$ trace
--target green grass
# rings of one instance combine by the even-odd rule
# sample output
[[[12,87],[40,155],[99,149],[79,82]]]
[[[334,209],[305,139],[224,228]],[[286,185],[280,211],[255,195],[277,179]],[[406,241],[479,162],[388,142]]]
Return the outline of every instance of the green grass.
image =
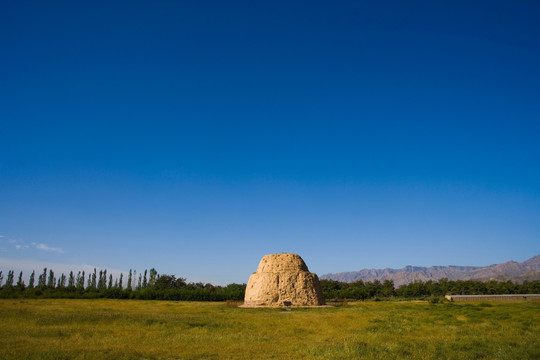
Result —
[[[426,302],[361,302],[342,307],[311,309],[244,309],[227,306],[223,303],[118,300],[19,299],[15,300],[0,300],[0,359],[305,359],[481,359],[540,359],[540,302],[495,302],[430,304]]]

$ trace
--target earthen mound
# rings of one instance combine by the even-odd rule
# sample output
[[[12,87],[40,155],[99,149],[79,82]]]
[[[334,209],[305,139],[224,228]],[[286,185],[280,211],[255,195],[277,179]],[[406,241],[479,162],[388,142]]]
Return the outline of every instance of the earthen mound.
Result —
[[[305,263],[299,255],[287,253],[265,255],[261,260],[258,267],[257,272],[251,275],[248,282],[245,295],[244,306],[248,307],[253,306],[315,306],[324,305],[324,300],[318,277],[315,273],[310,273]]]

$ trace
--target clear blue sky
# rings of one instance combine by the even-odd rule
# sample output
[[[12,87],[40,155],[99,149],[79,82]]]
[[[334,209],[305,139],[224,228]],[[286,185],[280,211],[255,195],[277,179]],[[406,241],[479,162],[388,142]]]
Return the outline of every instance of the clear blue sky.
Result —
[[[299,252],[313,272],[323,273],[411,265],[486,265],[512,259],[520,262],[540,252],[540,2],[450,1],[446,2],[360,1],[341,2],[301,1],[286,2],[160,1],[101,2],[7,1],[0,6],[0,271],[14,263],[88,265],[123,270],[152,268],[196,281],[217,283],[246,282],[263,255],[276,252]]]

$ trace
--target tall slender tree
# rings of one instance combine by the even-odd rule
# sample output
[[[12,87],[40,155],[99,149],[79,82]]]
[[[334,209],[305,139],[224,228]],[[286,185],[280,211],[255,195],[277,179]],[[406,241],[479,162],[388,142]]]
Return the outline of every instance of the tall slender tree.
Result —
[[[34,288],[35,276],[35,271],[32,271],[32,272],[29,279],[29,286],[27,287],[31,288]]]
[[[71,290],[75,288],[75,278],[73,272],[74,271],[70,271],[68,282],[68,288]]]
[[[123,273],[120,274],[119,284],[119,288],[122,289],[123,289]]]
[[[147,269],[145,269],[142,283],[142,288],[146,288],[147,286]]]
[[[76,282],[76,286],[77,290],[81,291],[84,290],[84,285],[85,275],[84,270],[81,275],[81,271],[79,271],[77,277]]]
[[[101,288],[102,290],[105,289],[106,289],[107,285],[107,272],[106,268],[103,272]]]
[[[101,270],[100,269],[99,274],[98,280],[99,279],[97,283],[97,289],[101,290],[103,287],[103,271]]]
[[[151,268],[150,271],[149,283],[148,285],[149,287],[153,287],[155,285],[157,278],[157,271],[153,268]]]
[[[132,270],[130,269],[129,271],[127,283],[127,289],[130,290],[132,289]]]
[[[6,283],[4,287],[10,289],[13,287],[14,276],[14,272],[11,270],[9,270],[8,273],[7,280],[6,278]]]
[[[111,289],[113,285],[113,278],[112,274],[109,274],[109,278],[108,289]]]
[[[23,272],[21,271],[19,275],[17,283],[17,287],[19,290],[23,290],[25,289],[25,285],[22,276],[23,278]]]
[[[64,273],[63,272],[58,280],[58,288],[65,288],[66,284],[67,277],[66,277]]]
[[[92,288],[96,289],[97,287],[97,270],[98,269],[94,268],[94,271],[92,275],[92,279],[91,284],[92,284]]]
[[[3,273],[1,270],[0,272],[0,288],[2,288],[3,277]]]
[[[132,284],[132,288],[130,289],[136,289],[137,287],[137,272],[135,269],[133,272]]]
[[[82,274],[81,283],[80,290],[84,290],[84,286],[86,277],[85,271],[83,269]]]
[[[54,273],[52,269],[49,269],[49,274],[47,283],[47,287],[50,288],[54,288],[56,283],[56,278],[54,277]]]
[[[38,282],[38,288],[43,289],[41,290],[45,289],[46,285],[47,275],[47,268],[45,268],[44,267],[43,272],[39,277]]]

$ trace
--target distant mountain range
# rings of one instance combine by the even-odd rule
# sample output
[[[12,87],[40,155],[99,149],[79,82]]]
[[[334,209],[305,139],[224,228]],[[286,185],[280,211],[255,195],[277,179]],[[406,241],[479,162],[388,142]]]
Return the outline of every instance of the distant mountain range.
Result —
[[[320,279],[328,279],[346,282],[352,282],[360,280],[366,281],[383,280],[393,280],[396,287],[401,285],[410,283],[417,280],[424,281],[432,280],[436,281],[442,278],[447,278],[450,280],[478,280],[487,281],[491,280],[504,281],[509,280],[520,283],[524,281],[540,280],[540,254],[520,263],[511,260],[500,264],[495,264],[483,267],[469,266],[437,266],[427,267],[409,266],[399,269],[364,269],[359,271],[335,273],[321,275]]]

